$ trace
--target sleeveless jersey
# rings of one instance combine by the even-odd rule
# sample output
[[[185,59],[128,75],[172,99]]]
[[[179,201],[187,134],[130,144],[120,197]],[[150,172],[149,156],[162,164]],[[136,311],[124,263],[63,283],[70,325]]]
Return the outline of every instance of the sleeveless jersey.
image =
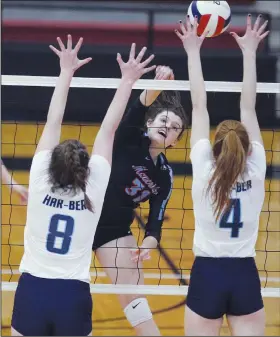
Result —
[[[207,139],[201,139],[192,148],[190,156],[192,164],[193,172],[192,194],[195,222],[195,228],[193,248],[195,256],[218,257],[252,257],[256,255],[255,250],[255,246],[258,234],[259,220],[265,196],[265,187],[266,159],[264,147],[260,143],[255,141],[251,143],[251,152],[247,159],[245,172],[237,181],[231,192],[231,206],[227,212],[223,212],[217,222],[214,212],[213,200],[211,194],[211,189],[207,194],[207,190],[214,168],[214,163],[210,141]]]
[[[97,155],[93,155],[90,160],[89,165],[90,173],[86,187],[86,192],[94,207],[94,213],[86,209],[84,198],[84,193],[81,191],[75,195],[70,191],[57,191],[52,194],[49,180],[48,169],[52,151],[41,151],[34,156],[31,168],[29,182],[29,196],[27,210],[27,220],[24,235],[24,254],[20,266],[20,271],[29,273],[34,276],[44,278],[73,279],[90,282],[90,276],[89,272],[90,268],[92,253],[92,243],[101,212],[104,198],[109,179],[111,168],[109,163],[104,157]]]

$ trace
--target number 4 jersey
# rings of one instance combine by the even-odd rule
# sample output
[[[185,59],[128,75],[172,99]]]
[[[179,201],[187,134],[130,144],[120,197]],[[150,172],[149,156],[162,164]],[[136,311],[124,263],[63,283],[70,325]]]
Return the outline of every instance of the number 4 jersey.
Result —
[[[220,257],[251,257],[255,256],[255,246],[258,234],[259,220],[265,196],[265,185],[266,159],[264,146],[257,142],[251,142],[251,152],[247,159],[246,169],[242,177],[239,178],[232,190],[229,211],[222,214],[218,221],[215,220],[213,201],[211,197],[211,193],[206,193],[210,179],[213,173],[214,162],[212,154],[212,148],[209,139],[200,139],[194,146],[191,151],[190,157],[192,162],[193,174],[192,193],[195,221],[194,245],[193,249],[196,256]]]
[[[35,276],[43,278],[74,279],[89,282],[90,278],[89,272],[90,268],[92,253],[92,243],[100,216],[106,189],[108,184],[111,168],[107,160],[101,156],[97,155],[93,155],[90,160],[89,165],[90,172],[86,188],[86,192],[94,207],[94,213],[86,209],[84,198],[85,194],[81,191],[75,195],[69,190],[60,190],[52,194],[48,171],[51,155],[51,151],[41,151],[34,156],[31,168],[29,182],[29,197],[27,209],[27,220],[24,235],[24,254],[20,266],[20,271],[29,273]]]

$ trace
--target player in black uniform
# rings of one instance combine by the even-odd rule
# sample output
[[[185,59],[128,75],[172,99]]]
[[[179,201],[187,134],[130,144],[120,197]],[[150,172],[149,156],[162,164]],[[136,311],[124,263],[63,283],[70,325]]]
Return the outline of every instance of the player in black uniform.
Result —
[[[144,284],[143,273],[141,269],[143,260],[150,258],[149,250],[157,247],[161,237],[161,230],[165,209],[172,191],[173,174],[166,158],[162,151],[168,147],[174,146],[182,134],[187,125],[185,114],[180,102],[178,94],[171,96],[162,103],[158,100],[155,102],[161,91],[143,91],[140,96],[125,115],[116,134],[113,155],[111,175],[106,193],[102,212],[95,236],[93,247],[96,252],[96,256],[113,283],[122,284]],[[154,321],[146,299],[138,295],[119,295],[120,301],[127,319],[135,329],[137,335],[147,336],[160,335],[159,331]],[[141,246],[137,250],[137,243],[131,232],[130,227],[134,219],[134,210],[140,203],[149,200],[150,208],[145,237]],[[161,66],[156,68],[156,75],[155,79],[172,80],[174,76],[172,71],[169,67]]]

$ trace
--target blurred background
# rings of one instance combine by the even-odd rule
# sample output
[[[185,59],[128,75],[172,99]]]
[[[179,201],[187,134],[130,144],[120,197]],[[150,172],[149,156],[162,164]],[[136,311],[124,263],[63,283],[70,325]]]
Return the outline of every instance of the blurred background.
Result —
[[[85,40],[79,58],[92,57],[93,61],[75,74],[79,77],[101,78],[120,78],[120,72],[115,58],[118,51],[126,59],[132,42],[136,43],[139,51],[142,46],[148,46],[148,52],[156,55],[154,64],[172,66],[177,80],[188,80],[186,55],[174,31],[179,20],[184,20],[190,1],[105,1],[14,1],[4,0],[2,6],[2,74],[9,75],[57,76],[59,72],[59,62],[48,46],[56,43],[56,37],[60,36],[64,41],[68,33],[76,42],[81,35]],[[266,186],[267,196],[262,215],[259,239],[257,261],[262,279],[262,286],[280,287],[280,154],[280,96],[273,94],[257,94],[257,111],[264,138],[268,161]],[[2,86],[2,129],[1,156],[5,164],[19,183],[28,185],[28,173],[37,140],[43,128],[39,124],[45,121],[53,88]],[[189,160],[189,140],[187,134],[170,155],[170,161],[175,173],[175,186],[179,191],[174,191],[170,205],[178,211],[167,211],[162,244],[170,259],[180,272],[189,272],[193,261],[193,256],[191,251],[193,230],[192,202],[190,197],[191,167]],[[260,13],[269,20],[269,28],[271,32],[259,49],[257,58],[258,82],[280,82],[280,1],[235,0],[229,2],[232,12],[232,20],[229,30],[241,34],[245,32],[246,15],[251,12],[253,19]],[[111,89],[85,89],[71,88],[65,115],[62,138],[80,138],[89,148],[115,91]],[[19,199],[6,187],[2,187],[2,281],[18,281],[18,267],[23,251],[23,232],[26,214],[26,208],[19,205]],[[202,50],[202,62],[205,81],[242,81],[242,55],[234,39],[227,32],[218,37],[205,40]],[[115,295],[94,295],[94,335],[134,335],[133,330],[123,318],[123,313]],[[183,306],[175,307],[184,298],[176,296],[148,296],[152,310],[167,310],[154,316],[163,335],[183,335]],[[239,93],[208,93],[208,105],[212,127],[227,118],[239,119]],[[149,277],[149,284],[179,284],[173,277],[164,279],[161,273],[171,274],[170,265],[159,253],[155,254],[153,262],[147,262],[146,267],[157,273],[157,277]],[[267,335],[280,335],[280,298],[264,299],[267,311]],[[2,334],[8,336],[13,302],[13,293],[2,292]],[[182,102],[188,114],[191,108],[189,92],[181,92]],[[134,232],[141,242],[142,231],[135,223]],[[108,282],[100,273],[92,282]],[[99,269],[98,262],[93,258],[92,272]],[[225,326],[221,334],[228,335],[229,331]],[[139,95],[139,91],[134,90],[132,99]],[[144,205],[143,218],[148,213]],[[145,77],[152,78],[153,74]]]
[[[177,80],[188,80],[186,56],[180,41],[173,33],[177,22],[185,17],[190,1],[125,1],[14,1],[2,1],[2,74],[9,74],[47,76],[58,76],[59,68],[57,60],[47,46],[56,43],[56,35],[65,38],[68,33],[72,34],[74,39],[84,36],[84,45],[81,51],[81,57],[93,56],[93,63],[77,72],[76,76],[87,77],[120,77],[120,72],[115,57],[118,51],[125,57],[132,42],[136,42],[138,47],[147,46],[150,53],[156,53],[156,64],[165,64],[173,67]],[[269,1],[239,0],[229,2],[233,13],[230,30],[243,34],[248,11],[254,14],[262,13],[265,19],[269,19],[271,33],[259,50],[258,59],[258,82],[279,82],[280,74],[279,52],[280,48],[280,1]],[[242,61],[241,54],[234,39],[227,32],[217,38],[207,39],[202,49],[204,78],[210,81],[242,81]],[[2,120],[16,119],[21,120],[44,120],[52,90],[47,88],[42,96],[35,98],[36,89],[32,88],[33,100],[28,97],[26,89],[19,91],[16,103],[12,94],[14,89],[3,87],[3,99]],[[99,122],[106,111],[108,99],[112,92],[104,90],[93,99],[92,90],[74,90],[70,97],[66,116],[66,120],[76,120],[78,114],[81,120]],[[209,108],[212,121],[215,125],[221,118],[234,117],[238,111],[238,95],[221,93],[209,96]],[[258,95],[258,111],[262,126],[274,126],[279,123],[278,105],[275,96]],[[189,97],[185,95],[185,104],[189,104]]]

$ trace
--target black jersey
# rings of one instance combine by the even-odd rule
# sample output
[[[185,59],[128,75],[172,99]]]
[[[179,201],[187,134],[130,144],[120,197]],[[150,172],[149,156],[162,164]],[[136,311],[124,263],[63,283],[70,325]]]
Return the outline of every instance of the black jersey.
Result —
[[[173,175],[172,170],[164,154],[160,153],[155,166],[149,152],[150,140],[143,130],[145,115],[148,108],[142,105],[138,98],[124,116],[116,133],[113,153],[111,174],[98,227],[107,227],[108,231],[115,226],[129,228],[134,218],[134,209],[138,207],[140,203],[149,200],[150,208],[145,236],[154,236],[159,242],[161,235],[161,229],[164,217],[164,213],[172,191]]]

